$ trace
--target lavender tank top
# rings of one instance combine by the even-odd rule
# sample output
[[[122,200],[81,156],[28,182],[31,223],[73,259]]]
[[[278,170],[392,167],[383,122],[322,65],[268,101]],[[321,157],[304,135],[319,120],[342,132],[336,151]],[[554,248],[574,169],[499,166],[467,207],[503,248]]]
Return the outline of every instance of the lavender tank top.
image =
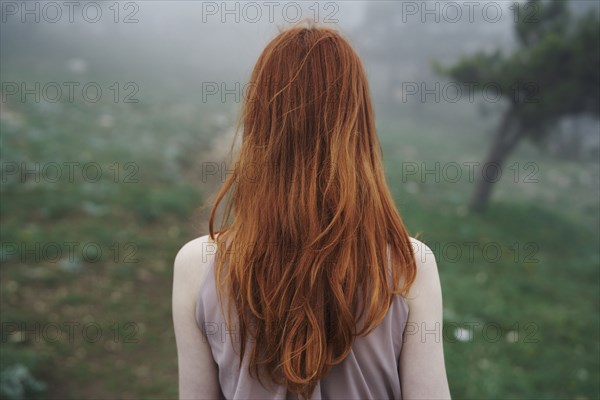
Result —
[[[367,336],[357,337],[348,356],[339,364],[333,366],[329,374],[321,379],[312,395],[312,399],[401,399],[400,370],[399,359],[403,341],[403,334],[408,318],[408,305],[400,295],[396,295],[387,314],[381,323]],[[213,358],[218,367],[218,376],[222,393],[226,399],[286,399],[287,389],[282,386],[263,381],[263,385],[256,379],[249,375],[247,357],[239,368],[239,331],[234,328],[227,329],[225,316],[218,301],[216,288],[213,256],[197,298],[196,311],[196,321],[199,328],[205,334],[211,349]],[[251,345],[246,345],[247,355]],[[222,309],[227,311],[226,304]],[[232,346],[232,338],[236,348]],[[298,397],[287,397],[293,399]]]

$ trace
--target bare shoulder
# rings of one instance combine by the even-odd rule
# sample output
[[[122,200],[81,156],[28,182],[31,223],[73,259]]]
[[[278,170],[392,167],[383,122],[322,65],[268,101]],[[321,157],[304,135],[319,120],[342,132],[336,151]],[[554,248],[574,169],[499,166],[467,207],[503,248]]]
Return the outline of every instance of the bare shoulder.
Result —
[[[184,399],[207,398],[220,398],[220,389],[218,377],[218,368],[212,356],[210,345],[204,336],[197,319],[196,310],[199,291],[214,257],[216,246],[208,236],[203,236],[187,243],[179,251],[174,262],[174,271],[172,301],[172,311],[178,358],[179,384],[179,398]]]
[[[174,265],[174,279],[186,285],[193,284],[195,287],[200,285],[211,262],[216,252],[216,243],[207,235],[200,237],[192,240],[185,244],[178,252],[175,258]]]
[[[416,278],[409,292],[409,298],[416,298],[422,295],[431,295],[440,291],[440,282],[437,264],[434,252],[426,244],[415,238],[410,238],[414,254],[417,270]]]
[[[426,268],[433,268],[437,269],[437,265],[435,256],[433,251],[424,243],[417,239],[411,237],[410,240],[413,249],[415,260],[417,265],[417,269]]]
[[[443,342],[440,338],[443,327],[443,305],[441,288],[435,256],[429,246],[416,239],[411,239],[417,268],[416,278],[408,293],[407,302],[409,307],[408,318],[403,339],[400,362],[400,375],[403,398],[418,399],[451,399],[446,375],[443,346]]]

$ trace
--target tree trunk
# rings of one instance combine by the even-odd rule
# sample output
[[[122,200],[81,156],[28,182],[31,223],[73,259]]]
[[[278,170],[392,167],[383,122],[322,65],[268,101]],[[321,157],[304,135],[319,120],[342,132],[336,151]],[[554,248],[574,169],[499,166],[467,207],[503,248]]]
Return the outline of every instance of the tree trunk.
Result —
[[[497,176],[489,171],[501,171],[502,164],[521,138],[523,133],[514,117],[515,113],[515,109],[511,107],[504,115],[499,127],[494,136],[492,146],[481,169],[481,174],[478,174],[478,179],[475,191],[471,199],[470,208],[472,211],[481,212],[485,210],[492,192],[493,186],[497,180]]]

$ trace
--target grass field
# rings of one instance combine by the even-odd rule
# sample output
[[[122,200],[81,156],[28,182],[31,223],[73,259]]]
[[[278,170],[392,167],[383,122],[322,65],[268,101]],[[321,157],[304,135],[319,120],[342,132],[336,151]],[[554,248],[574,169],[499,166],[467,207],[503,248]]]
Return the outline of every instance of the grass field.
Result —
[[[0,392],[5,399],[17,398],[21,388],[28,398],[95,399],[132,398],[175,398],[177,373],[174,337],[171,322],[171,293],[172,261],[179,247],[189,239],[206,233],[206,211],[197,207],[211,196],[214,185],[203,181],[202,163],[214,159],[215,138],[226,129],[228,114],[204,104],[22,103],[3,103],[0,124],[2,133],[1,280],[1,328]],[[485,126],[474,121],[461,126],[388,120],[378,122],[389,183],[409,230],[430,246],[437,258],[443,286],[446,329],[443,333],[450,386],[454,398],[593,399],[599,398],[599,255],[598,164],[557,160],[524,143],[511,158],[497,187],[488,214],[471,215],[465,206],[474,187],[467,177],[455,179],[454,162],[467,174],[465,163],[481,161],[486,149]],[[21,174],[23,166],[34,169],[37,162],[41,171]],[[425,169],[434,170],[439,161],[440,173],[421,174]],[[57,180],[56,163],[63,174]],[[66,175],[72,165],[73,179]]]
[[[436,175],[402,175],[402,160],[412,158],[432,170],[436,160],[442,165],[478,161],[477,154],[483,154],[485,144],[477,131],[439,131],[419,132],[416,126],[394,132],[393,126],[382,129],[384,149],[396,149],[397,158],[389,150],[387,168],[390,182],[395,191],[397,202],[411,232],[419,232],[437,257],[442,282],[446,328],[444,332],[446,361],[452,394],[456,398],[527,398],[594,399],[599,397],[599,319],[598,300],[599,254],[598,165],[554,160],[526,143],[513,155],[507,166],[524,165],[532,161],[538,167],[528,181],[523,178],[535,170],[529,168],[516,180],[514,170],[504,169],[507,173],[498,184],[490,209],[483,215],[469,215],[464,206],[472,192],[472,186],[467,177],[459,182],[449,166],[436,183]],[[395,144],[401,142],[411,143],[411,149]]]

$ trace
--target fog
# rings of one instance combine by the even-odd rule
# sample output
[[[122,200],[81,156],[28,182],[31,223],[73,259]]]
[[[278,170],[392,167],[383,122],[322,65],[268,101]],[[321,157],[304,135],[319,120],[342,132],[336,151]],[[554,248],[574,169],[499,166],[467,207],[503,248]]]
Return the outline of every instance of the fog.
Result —
[[[1,336],[0,397],[13,400],[28,398],[177,398],[177,359],[171,309],[173,259],[184,243],[206,234],[211,200],[232,169],[228,156],[234,125],[253,66],[267,43],[282,29],[306,19],[340,30],[355,48],[367,70],[388,186],[408,231],[429,246],[437,261],[444,298],[444,332],[416,332],[443,341],[450,387],[454,398],[597,398],[600,378],[598,368],[598,314],[600,142],[598,53],[596,20],[573,19],[546,5],[563,3],[512,1],[137,1],[0,1],[1,242],[0,255]],[[92,342],[77,331],[48,338],[43,335],[72,325],[102,327],[105,336]],[[599,16],[598,1],[576,0],[567,3],[571,16]],[[467,60],[467,69],[460,77],[442,71]],[[493,180],[483,174],[491,164],[497,173]],[[559,24],[540,9],[559,14]]]
[[[421,80],[432,76],[430,63],[435,60],[448,61],[473,51],[511,45],[512,40],[510,26],[512,19],[509,8],[511,3],[501,2],[485,9],[483,3],[467,7],[460,3],[455,7],[429,7],[419,2],[372,1],[263,3],[168,1],[150,1],[133,3],[119,3],[118,8],[111,3],[82,2],[70,8],[59,2],[26,3],[2,2],[2,64],[5,80],[26,71],[39,77],[61,79],[86,77],[139,82],[141,92],[151,92],[156,88],[186,96],[200,95],[198,84],[202,82],[245,82],[254,63],[265,44],[282,28],[303,19],[308,19],[340,29],[351,41],[363,59],[372,80],[383,79],[373,90],[376,97],[385,98],[390,86],[380,74],[384,69],[389,76],[391,67],[404,81]]]

